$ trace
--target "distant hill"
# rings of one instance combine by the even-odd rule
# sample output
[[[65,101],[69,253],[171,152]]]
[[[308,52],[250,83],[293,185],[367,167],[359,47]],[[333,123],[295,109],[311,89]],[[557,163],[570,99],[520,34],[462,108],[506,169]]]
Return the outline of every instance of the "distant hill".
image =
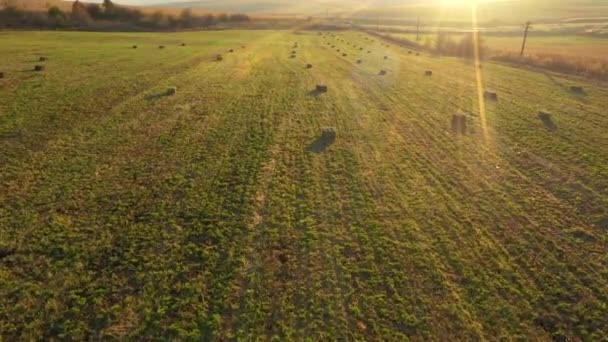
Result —
[[[154,6],[165,7],[188,8],[203,8],[214,11],[257,13],[274,13],[316,15],[328,14],[361,17],[411,18],[416,16],[435,17],[441,15],[451,17],[455,20],[466,18],[470,18],[470,10],[468,6],[452,4],[442,10],[443,0],[309,0],[305,1],[273,0],[197,0],[174,3],[160,3]],[[570,0],[560,1],[558,6],[554,0],[485,0],[479,6],[480,20],[514,20],[518,21],[530,19],[564,19],[576,17],[593,17],[608,13],[608,1],[602,0]]]

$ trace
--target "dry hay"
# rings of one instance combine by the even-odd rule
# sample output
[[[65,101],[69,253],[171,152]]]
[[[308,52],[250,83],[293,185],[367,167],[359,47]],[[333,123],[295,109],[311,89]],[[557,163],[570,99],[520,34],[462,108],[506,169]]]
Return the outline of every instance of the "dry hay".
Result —
[[[244,49],[247,47],[244,45],[242,45],[241,48]]]
[[[159,49],[163,49],[166,47],[163,45],[159,45],[158,49],[159,47]]]
[[[181,45],[182,47],[186,46],[186,43],[182,43]]]
[[[308,69],[312,68],[314,66],[311,64],[307,64],[306,67]]]
[[[408,50],[408,54],[412,54],[413,52],[410,50]]]
[[[345,53],[343,53],[342,56],[345,57],[348,55]]]
[[[35,71],[43,71],[45,68],[45,66],[43,65],[36,65],[34,68]]]
[[[219,54],[216,56],[216,61],[221,61],[223,60],[223,56]]]
[[[425,72],[425,76],[432,76],[433,74],[434,73],[430,70],[426,70]]]
[[[328,91],[328,87],[325,85],[316,85],[316,89],[315,87],[316,92],[323,93],[327,92]]]
[[[451,128],[454,133],[465,134],[466,134],[467,129],[466,120],[466,115],[462,113],[452,114]]]
[[[384,59],[387,60],[388,58],[388,56],[384,56]]]
[[[5,76],[4,72],[0,72],[0,79],[4,78]]]
[[[379,73],[379,75],[383,76],[387,74],[386,70],[381,70]]]
[[[552,118],[552,114],[549,112],[544,110],[539,112],[538,117],[549,130],[553,131],[557,129],[557,127],[553,121]]]
[[[485,90],[484,93],[484,97],[486,100],[497,101],[498,101],[498,97],[496,92],[489,90]]]
[[[369,49],[367,52],[368,54],[372,52],[370,51]]]
[[[44,61],[48,61],[48,57],[39,57],[39,61],[44,62]]]
[[[171,87],[169,87],[166,91],[166,95],[174,95],[177,91],[177,87],[173,86]]]
[[[136,49],[139,47],[137,45],[133,45],[132,48],[132,49]]]
[[[227,52],[232,53],[234,52],[234,49],[231,49]]]

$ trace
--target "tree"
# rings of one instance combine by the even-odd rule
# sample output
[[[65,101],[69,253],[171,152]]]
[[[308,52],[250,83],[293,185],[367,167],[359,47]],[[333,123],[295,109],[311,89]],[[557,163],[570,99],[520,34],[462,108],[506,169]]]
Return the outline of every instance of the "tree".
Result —
[[[195,25],[195,18],[192,14],[192,10],[188,8],[184,9],[183,9],[180,15],[179,21],[180,21],[181,26],[188,28],[194,27]]]

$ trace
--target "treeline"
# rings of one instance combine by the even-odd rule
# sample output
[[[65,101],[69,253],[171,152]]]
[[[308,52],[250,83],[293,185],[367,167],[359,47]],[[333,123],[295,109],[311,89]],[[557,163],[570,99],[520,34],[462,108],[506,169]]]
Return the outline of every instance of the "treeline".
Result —
[[[93,30],[110,29],[133,30],[141,29],[162,30],[170,30],[206,28],[222,24],[249,22],[250,18],[245,14],[221,14],[215,15],[211,14],[199,15],[194,14],[191,9],[184,9],[179,16],[169,15],[161,11],[148,14],[134,8],[116,5],[110,0],[104,0],[103,4],[83,3],[77,0],[73,3],[71,12],[66,12],[55,6],[50,7],[47,12],[26,11],[10,6],[0,10],[0,28],[16,28],[89,29]]]

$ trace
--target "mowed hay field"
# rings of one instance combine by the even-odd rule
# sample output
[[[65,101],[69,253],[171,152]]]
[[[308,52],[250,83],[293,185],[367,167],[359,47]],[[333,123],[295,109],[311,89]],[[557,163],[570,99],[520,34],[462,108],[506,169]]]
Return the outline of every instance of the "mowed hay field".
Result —
[[[608,86],[555,75],[487,63],[477,70],[486,87],[497,92],[498,101],[485,103],[485,116],[480,109],[475,66],[464,60],[412,54],[397,46],[382,44],[356,32],[325,33],[284,31],[225,31],[162,34],[18,32],[0,34],[3,78],[0,82],[0,247],[16,250],[0,260],[0,333],[3,339],[117,339],[288,340],[395,340],[602,339],[608,330]],[[467,112],[467,134],[454,134],[449,127],[453,113]],[[550,111],[556,129],[551,130],[537,117],[540,110]],[[320,145],[321,129],[332,127],[336,139]],[[584,95],[570,92],[571,85],[584,86]],[[327,93],[315,91],[316,84],[328,85]],[[45,64],[44,72],[31,71],[36,64]],[[172,86],[178,87],[175,95],[164,94]]]

